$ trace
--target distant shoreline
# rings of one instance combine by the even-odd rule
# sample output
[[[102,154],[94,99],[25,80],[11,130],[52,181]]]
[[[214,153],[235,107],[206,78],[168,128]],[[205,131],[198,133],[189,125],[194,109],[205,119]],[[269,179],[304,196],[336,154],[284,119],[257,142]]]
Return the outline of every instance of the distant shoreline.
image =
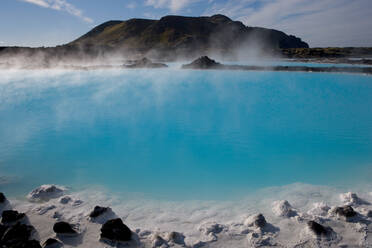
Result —
[[[182,65],[179,69],[208,70],[231,70],[250,71],[293,72],[307,72],[330,73],[342,73],[365,74],[372,75],[372,66],[326,66],[318,67],[320,66],[294,65],[275,65],[271,66],[251,65],[232,65],[222,64],[215,61],[206,56],[205,56],[191,62],[193,63]],[[18,67],[10,64],[0,63],[0,70],[12,69],[31,70],[48,69],[77,70],[85,71],[92,70],[117,69],[159,69],[169,67],[165,64],[161,63],[155,63],[146,58],[138,60],[130,60],[130,64],[114,65],[107,64],[95,65],[76,65],[70,64],[48,67],[37,65],[25,65]],[[291,60],[291,62],[314,63],[323,64],[321,63],[332,64],[332,63],[331,61],[324,62],[316,60]],[[372,64],[372,60],[366,59],[360,59],[365,63],[361,65],[367,65]],[[339,61],[333,63],[334,64],[347,64],[347,63]],[[360,65],[357,60],[355,63],[349,63],[349,65]]]

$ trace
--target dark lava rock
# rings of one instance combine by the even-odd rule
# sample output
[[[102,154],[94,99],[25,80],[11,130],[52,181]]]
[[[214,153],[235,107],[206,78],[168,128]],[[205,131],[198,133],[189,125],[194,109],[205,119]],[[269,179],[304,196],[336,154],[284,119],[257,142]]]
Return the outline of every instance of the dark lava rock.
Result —
[[[0,193],[0,204],[5,203],[6,199],[5,195],[1,192]]]
[[[7,224],[15,222],[20,220],[26,216],[24,213],[18,213],[17,211],[11,210],[4,210],[2,214],[2,222],[3,224]]]
[[[29,240],[27,241],[23,241],[16,244],[10,246],[9,248],[42,248],[39,242],[35,240]]]
[[[124,65],[125,68],[162,68],[169,67],[165,64],[161,63],[153,63],[150,59],[144,58],[143,59],[127,61],[129,63]]]
[[[90,213],[89,217],[94,218],[95,218],[103,214],[109,210],[109,208],[105,207],[96,206],[92,212]]]
[[[367,214],[367,217],[372,218],[372,210],[369,210]]]
[[[1,239],[3,235],[6,231],[8,228],[9,227],[0,224],[0,242],[1,244]]]
[[[18,223],[13,226],[8,228],[3,235],[1,240],[1,244],[6,247],[19,247],[15,245],[19,245],[24,244],[28,242],[32,232],[35,229],[31,226],[30,226],[23,224]],[[21,247],[23,246],[18,246]]]
[[[43,246],[44,248],[55,247],[61,247],[62,245],[62,243],[55,239],[51,238],[50,238],[44,242]]]
[[[266,224],[267,223],[265,218],[262,214],[258,214],[255,218],[254,221],[254,225],[257,227],[263,228]]]
[[[348,218],[356,216],[357,214],[351,206],[345,206],[341,207],[337,207],[335,210],[335,213],[340,216],[342,216]]]
[[[72,227],[69,223],[65,222],[56,222],[53,227],[53,231],[57,234],[75,234],[77,233]]]
[[[206,56],[203,56],[193,61],[192,63],[188,64],[182,66],[183,69],[217,69],[222,67],[223,65],[210,58]]]
[[[106,223],[102,225],[101,232],[101,239],[107,239],[113,241],[129,241],[131,240],[131,236],[132,234],[130,229],[124,224],[120,218],[116,219],[115,219],[107,221]]]
[[[328,230],[322,225],[314,221],[308,221],[307,224],[310,229],[317,235],[319,236],[323,235],[327,235],[328,234]]]

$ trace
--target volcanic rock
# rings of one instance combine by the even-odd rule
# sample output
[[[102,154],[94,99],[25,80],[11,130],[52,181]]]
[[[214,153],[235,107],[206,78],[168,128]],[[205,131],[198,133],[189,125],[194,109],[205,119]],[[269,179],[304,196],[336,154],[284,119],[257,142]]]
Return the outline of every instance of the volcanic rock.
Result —
[[[44,248],[58,248],[62,246],[63,244],[57,240],[52,238],[50,238],[46,240],[43,245]]]
[[[118,219],[113,219],[108,221],[104,224],[102,225],[101,232],[101,239],[105,240],[106,239],[112,241],[116,241],[120,242],[123,241],[123,242],[131,240],[132,234],[131,230],[124,224],[120,218],[116,218]]]
[[[107,207],[104,207],[96,206],[93,211],[89,214],[89,217],[94,218],[96,218],[101,215],[105,213],[111,209]]]
[[[27,196],[27,197],[31,202],[44,201],[49,201],[50,199],[57,198],[63,195],[65,190],[64,188],[53,185],[43,185],[39,187],[30,192]]]
[[[266,224],[267,223],[265,217],[261,214],[258,214],[251,216],[246,220],[244,224],[248,226],[253,226],[259,228],[263,228]]]
[[[77,233],[72,227],[69,223],[65,222],[56,222],[53,227],[53,231],[57,234],[77,234]]]
[[[3,235],[1,241],[3,247],[29,247],[27,246],[16,246],[19,245],[25,244],[28,242],[34,228],[30,226],[24,224],[16,223],[15,225],[8,228]]]
[[[350,218],[356,216],[357,214],[351,206],[344,206],[342,207],[338,207],[335,209],[335,213],[340,216],[347,217],[345,218]]]
[[[182,66],[182,69],[217,69],[222,67],[223,65],[210,58],[206,56],[203,56],[199,58],[188,64]]]
[[[10,210],[4,210],[2,214],[2,223],[5,224],[10,224],[14,222],[18,221],[22,219],[26,216],[24,213],[18,213],[18,211]]]
[[[314,221],[308,221],[307,224],[311,231],[318,236],[325,235],[329,234],[328,233],[328,230],[322,225]]]

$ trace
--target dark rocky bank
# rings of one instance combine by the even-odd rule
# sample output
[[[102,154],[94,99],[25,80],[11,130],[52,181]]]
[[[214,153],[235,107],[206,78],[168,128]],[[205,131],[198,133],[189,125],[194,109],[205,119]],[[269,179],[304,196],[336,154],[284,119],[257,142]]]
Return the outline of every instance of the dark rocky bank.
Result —
[[[372,67],[355,67],[357,66],[349,67],[324,67],[302,66],[258,66],[236,65],[227,65],[219,63],[213,60],[206,56],[204,56],[195,60],[189,64],[182,65],[182,69],[194,69],[209,70],[207,69],[216,70],[234,70],[257,71],[280,71],[303,72],[326,72],[349,73],[357,73],[372,74]]]

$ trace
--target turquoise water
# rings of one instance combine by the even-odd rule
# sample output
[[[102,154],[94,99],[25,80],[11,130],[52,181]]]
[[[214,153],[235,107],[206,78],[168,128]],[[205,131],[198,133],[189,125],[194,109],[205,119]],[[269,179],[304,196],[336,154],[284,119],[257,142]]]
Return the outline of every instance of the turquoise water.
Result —
[[[370,181],[372,165],[372,77],[360,75],[312,73],[215,71],[185,71],[173,69],[147,71],[143,70],[73,71],[0,71],[0,190],[17,194],[24,194],[40,184],[51,183],[66,185],[76,189],[97,185],[101,185],[115,192],[167,199],[228,199],[265,187],[284,185],[296,182],[347,187],[352,185]]]

